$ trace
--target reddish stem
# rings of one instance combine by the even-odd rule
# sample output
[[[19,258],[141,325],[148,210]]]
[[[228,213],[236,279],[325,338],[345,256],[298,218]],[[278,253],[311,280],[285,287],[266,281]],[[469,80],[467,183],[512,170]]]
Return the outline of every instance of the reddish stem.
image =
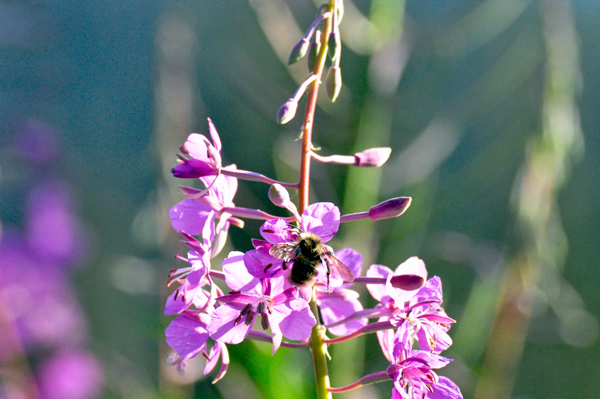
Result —
[[[365,376],[360,379],[354,383],[344,387],[334,388],[333,387],[329,388],[329,392],[336,393],[341,393],[350,391],[371,384],[380,382],[389,381],[390,378],[385,370],[381,372],[373,373]]]

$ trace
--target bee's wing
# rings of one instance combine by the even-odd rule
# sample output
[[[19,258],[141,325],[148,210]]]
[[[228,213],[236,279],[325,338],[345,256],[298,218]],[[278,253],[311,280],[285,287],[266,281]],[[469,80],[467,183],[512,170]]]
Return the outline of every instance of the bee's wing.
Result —
[[[275,244],[269,249],[269,254],[274,257],[283,260],[287,262],[295,258],[294,249],[295,251],[295,245],[292,243],[281,243]]]
[[[354,276],[348,267],[332,255],[330,254],[324,254],[324,260],[330,265],[331,275],[335,278],[339,278],[346,282],[350,282],[354,281]]]

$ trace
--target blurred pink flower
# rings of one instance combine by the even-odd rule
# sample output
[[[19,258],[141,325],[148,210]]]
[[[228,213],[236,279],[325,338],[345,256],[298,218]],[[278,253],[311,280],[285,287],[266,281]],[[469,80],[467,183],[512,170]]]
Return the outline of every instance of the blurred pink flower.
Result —
[[[59,353],[55,355],[41,367],[38,376],[40,393],[44,399],[85,399],[97,397],[101,392],[103,381],[103,373],[100,365],[94,356],[90,353],[81,349],[79,350],[71,350]]]

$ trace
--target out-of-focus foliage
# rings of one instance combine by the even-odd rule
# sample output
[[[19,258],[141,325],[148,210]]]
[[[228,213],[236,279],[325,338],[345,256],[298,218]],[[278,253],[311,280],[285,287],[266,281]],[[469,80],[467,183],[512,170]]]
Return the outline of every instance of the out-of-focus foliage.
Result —
[[[316,114],[314,140],[323,155],[356,152],[372,146],[391,146],[393,155],[381,170],[352,170],[339,166],[314,164],[311,199],[341,203],[343,213],[361,211],[384,198],[401,195],[413,197],[411,208],[399,219],[344,225],[336,247],[350,245],[364,253],[366,266],[376,262],[393,268],[413,254],[425,260],[431,274],[443,278],[447,314],[457,319],[448,374],[469,398],[494,383],[494,365],[508,361],[508,396],[524,398],[561,397],[580,398],[599,397],[597,319],[600,315],[598,252],[600,177],[600,80],[597,69],[600,46],[600,3],[591,0],[369,1],[346,2],[341,63],[344,86],[334,105],[323,96]],[[286,67],[288,53],[314,16],[316,5],[308,1],[258,0],[151,2],[25,0],[0,4],[0,44],[3,53],[0,118],[0,147],[12,147],[24,120],[43,120],[57,130],[62,146],[62,176],[69,181],[80,217],[89,232],[87,264],[73,272],[71,282],[87,318],[90,345],[104,367],[104,397],[305,398],[314,394],[310,353],[283,348],[271,358],[269,345],[248,342],[230,347],[232,362],[227,377],[214,386],[194,368],[183,378],[163,365],[168,351],[164,343],[166,280],[177,252],[186,251],[168,225],[167,209],[178,201],[176,180],[169,177],[178,147],[192,131],[206,133],[206,117],[211,117],[222,136],[224,162],[288,181],[297,181],[300,117],[283,126],[276,124],[276,113],[307,73],[304,61]],[[388,367],[373,335],[332,348],[330,370],[334,387]],[[17,168],[5,149],[0,151],[0,217],[4,232],[25,223],[27,185],[35,181],[32,172]],[[502,336],[493,323],[497,320],[520,320],[523,347],[510,347],[507,359],[493,357],[498,343],[487,339]],[[261,184],[241,183],[235,204],[277,213]],[[230,249],[248,250],[260,224],[249,222],[243,230],[230,229]],[[389,397],[392,383],[382,383],[340,397]]]

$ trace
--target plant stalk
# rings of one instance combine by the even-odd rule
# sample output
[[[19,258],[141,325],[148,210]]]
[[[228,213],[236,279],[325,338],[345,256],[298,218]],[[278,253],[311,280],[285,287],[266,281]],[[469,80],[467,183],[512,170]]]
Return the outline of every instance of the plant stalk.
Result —
[[[298,187],[298,210],[301,215],[309,204],[310,167],[312,144],[312,131],[319,89],[327,55],[328,48],[328,38],[332,30],[332,17],[325,19],[323,30],[323,39],[313,73],[316,77],[309,90],[303,125],[300,179]],[[310,345],[315,367],[315,375],[318,399],[330,399],[332,395],[329,391],[330,383],[327,365],[327,350],[326,345],[323,341],[323,328],[320,323],[316,297],[314,293],[309,304],[317,322],[312,331]],[[330,0],[325,12],[334,12],[335,0]]]

